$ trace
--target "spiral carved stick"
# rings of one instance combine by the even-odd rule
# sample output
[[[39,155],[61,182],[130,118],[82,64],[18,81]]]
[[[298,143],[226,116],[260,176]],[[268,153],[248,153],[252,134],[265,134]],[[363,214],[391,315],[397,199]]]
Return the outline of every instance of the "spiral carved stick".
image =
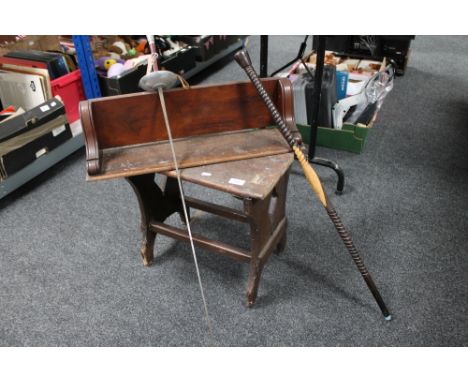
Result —
[[[350,235],[347,231],[325,193],[319,178],[315,171],[305,157],[301,149],[297,144],[283,119],[264,88],[251,64],[250,58],[247,51],[243,50],[236,53],[235,58],[237,62],[245,71],[247,75],[254,85],[258,93],[266,105],[280,131],[293,150],[299,162],[310,185],[326,210],[338,233],[349,252],[355,264],[379,306],[386,320],[390,320],[391,316],[365,265],[356,248]]]

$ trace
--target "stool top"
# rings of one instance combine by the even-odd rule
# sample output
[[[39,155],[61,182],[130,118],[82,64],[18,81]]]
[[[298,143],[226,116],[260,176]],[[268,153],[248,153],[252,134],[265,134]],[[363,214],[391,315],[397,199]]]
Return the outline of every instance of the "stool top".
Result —
[[[186,181],[221,191],[230,193],[243,198],[263,199],[269,195],[275,186],[291,165],[294,159],[294,153],[287,153],[274,155],[229,162],[219,163],[183,169],[181,170],[181,178]],[[176,177],[176,171],[172,170],[163,173],[170,177]]]

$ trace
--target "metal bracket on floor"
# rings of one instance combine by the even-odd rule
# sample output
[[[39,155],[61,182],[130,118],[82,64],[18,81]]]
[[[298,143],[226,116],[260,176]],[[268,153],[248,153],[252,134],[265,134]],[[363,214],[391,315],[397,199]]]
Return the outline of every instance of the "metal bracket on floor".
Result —
[[[327,167],[335,171],[335,172],[338,177],[337,187],[335,193],[340,196],[343,192],[344,186],[344,173],[340,166],[334,162],[327,159],[319,158],[320,157],[315,157],[308,162],[318,165]]]

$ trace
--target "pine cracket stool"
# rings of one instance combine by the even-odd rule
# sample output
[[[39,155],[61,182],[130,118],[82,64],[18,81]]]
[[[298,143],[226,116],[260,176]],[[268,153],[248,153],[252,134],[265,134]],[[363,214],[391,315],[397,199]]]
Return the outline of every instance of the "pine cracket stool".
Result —
[[[211,165],[181,170],[181,177],[184,181],[202,185],[208,188],[228,193],[241,199],[243,203],[242,211],[186,196],[186,206],[250,225],[250,238],[243,238],[250,241],[250,250],[246,251],[238,248],[194,233],[193,238],[195,244],[215,252],[250,264],[247,292],[247,302],[249,307],[255,302],[262,269],[268,258],[276,248],[279,253],[285,248],[287,221],[285,214],[285,204],[289,171],[293,158],[293,154],[288,153],[277,155]],[[162,234],[178,240],[189,241],[188,233],[184,230],[169,225],[163,222],[170,215],[177,212],[183,214],[175,171],[165,172],[167,179],[161,190],[154,182],[154,174],[143,175],[127,178],[138,197],[141,214],[141,226],[143,234],[141,253],[145,265],[151,264],[153,257],[153,250],[156,234]]]
[[[294,158],[289,146],[277,129],[269,127],[273,124],[270,114],[250,82],[241,82],[223,85],[194,87],[189,89],[173,89],[164,91],[169,118],[171,122],[175,150],[182,180],[230,194],[242,200],[243,208],[239,210],[186,196],[185,200],[188,207],[247,224],[250,228],[250,248],[246,250],[193,233],[194,244],[250,264],[247,289],[247,302],[250,307],[256,299],[261,272],[268,258],[276,250],[281,251],[285,248],[287,223],[285,208],[289,170]],[[85,137],[88,180],[102,180],[122,177],[130,183],[138,199],[141,215],[142,240],[141,253],[145,266],[152,263],[156,235],[160,234],[184,241],[190,241],[187,230],[168,225],[165,220],[174,213],[183,214],[182,204],[157,93],[138,93],[134,94],[84,101],[80,105],[81,118]],[[291,85],[287,79],[265,79],[263,84],[292,129],[297,132],[295,127]],[[160,187],[155,181],[155,173],[165,175],[165,182]]]

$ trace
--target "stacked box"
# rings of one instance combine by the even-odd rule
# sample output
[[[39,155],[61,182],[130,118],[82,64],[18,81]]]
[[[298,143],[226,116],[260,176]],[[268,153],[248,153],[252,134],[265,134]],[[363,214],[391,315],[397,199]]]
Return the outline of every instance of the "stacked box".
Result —
[[[0,124],[0,178],[4,179],[22,169],[37,159],[51,151],[66,141],[72,138],[72,134],[67,120],[63,103],[62,104],[58,98],[54,98],[26,112],[8,120]]]

